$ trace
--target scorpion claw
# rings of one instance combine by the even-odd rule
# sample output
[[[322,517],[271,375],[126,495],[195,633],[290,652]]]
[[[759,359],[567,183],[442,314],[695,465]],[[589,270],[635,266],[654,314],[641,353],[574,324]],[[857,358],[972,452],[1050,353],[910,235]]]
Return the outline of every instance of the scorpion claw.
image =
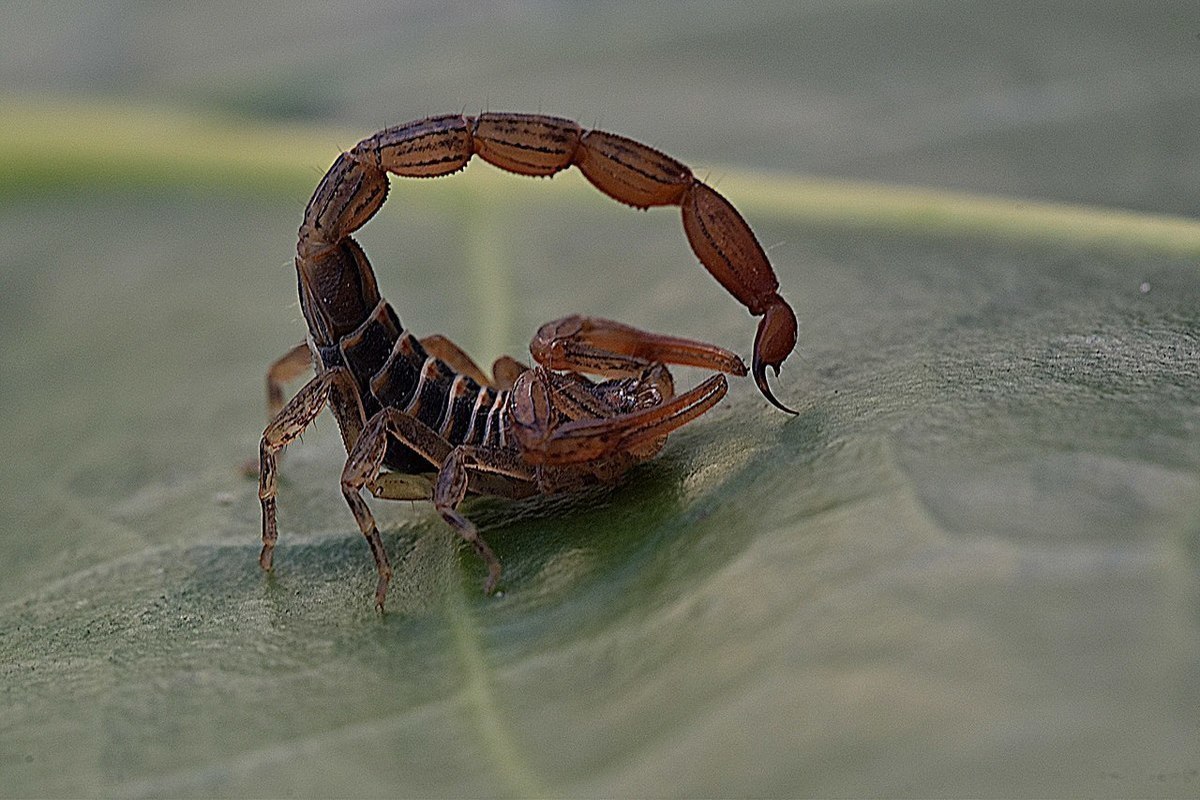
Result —
[[[777,376],[783,362],[795,346],[797,335],[797,322],[793,310],[781,297],[776,294],[771,304],[767,308],[756,332],[752,362],[752,372],[757,386],[765,398],[782,411],[795,415],[799,412],[783,405],[774,395],[767,381],[766,370],[769,366]]]

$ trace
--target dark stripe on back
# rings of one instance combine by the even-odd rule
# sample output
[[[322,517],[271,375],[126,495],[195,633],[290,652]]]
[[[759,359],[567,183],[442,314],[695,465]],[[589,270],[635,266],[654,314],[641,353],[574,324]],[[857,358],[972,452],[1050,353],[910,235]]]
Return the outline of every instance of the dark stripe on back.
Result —
[[[498,393],[489,410],[482,439],[482,444],[487,447],[503,447],[506,443],[504,411],[510,393],[509,389]]]
[[[382,405],[402,409],[407,406],[414,396],[418,385],[421,367],[429,357],[418,340],[410,332],[405,332],[395,343],[386,362],[371,379],[370,386],[372,392]]]
[[[422,366],[416,393],[412,400],[402,410],[411,416],[415,417],[436,431],[449,396],[451,385],[456,375],[450,367],[437,358],[428,357]]]
[[[345,362],[364,391],[371,377],[381,369],[388,360],[394,344],[405,331],[399,319],[388,303],[381,300],[367,319],[355,330],[341,338],[339,343]]]
[[[471,421],[463,439],[463,444],[482,444],[488,416],[496,396],[496,391],[490,387],[482,387],[473,400],[471,411]]]
[[[453,445],[464,443],[465,437],[473,421],[473,406],[480,389],[479,384],[468,376],[459,373],[453,380],[446,405],[440,420],[438,428],[439,434]]]

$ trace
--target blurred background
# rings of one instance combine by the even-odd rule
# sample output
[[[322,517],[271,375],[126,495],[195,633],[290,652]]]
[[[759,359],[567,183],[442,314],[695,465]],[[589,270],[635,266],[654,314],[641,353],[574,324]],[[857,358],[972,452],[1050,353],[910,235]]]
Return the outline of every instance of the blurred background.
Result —
[[[134,3],[6,3],[0,67],[10,92],[101,97],[116,103],[147,103],[262,119],[338,122],[348,130],[367,131],[432,114],[483,109],[539,110],[639,136],[700,164],[730,163],[843,178],[860,177],[1190,214],[1197,206],[1196,70],[1199,29],[1193,4],[1096,1],[958,3],[909,1],[838,0],[788,3],[663,3],[651,8],[621,2],[373,3],[150,4]]]
[[[1194,796],[1200,789],[1200,425],[1196,211],[1200,205],[1200,15],[1195,2],[957,2],[850,0],[778,3],[165,3],[0,3],[0,450],[0,795],[896,795]],[[375,504],[398,575],[386,617],[371,610],[372,566],[336,485],[344,453],[327,417],[284,461],[277,574],[259,574],[256,487],[239,472],[261,433],[265,366],[304,336],[290,259],[306,199],[338,151],[380,128],[433,114],[491,109],[550,113],[642,140],[684,161],[741,207],[765,245],[801,321],[801,344],[775,385],[797,419],[770,410],[747,382],[618,488],[581,497],[468,506],[506,565],[503,596],[480,596],[481,568],[424,504]],[[697,267],[671,212],[621,209],[568,174],[548,182],[508,178],[477,164],[446,181],[394,183],[389,205],[361,234],[385,294],[414,331],[446,333],[483,361],[522,352],[540,322],[578,311],[717,342],[748,355],[754,322]],[[844,181],[863,204],[897,185],[925,187],[968,212],[983,193],[1029,201],[1028,233],[957,231],[940,217],[894,227],[884,215],[820,214],[791,201],[826,180]],[[1171,217],[1172,245],[1133,236],[1114,247],[1073,237],[1114,209]],[[1033,200],[1095,207],[1050,229]]]

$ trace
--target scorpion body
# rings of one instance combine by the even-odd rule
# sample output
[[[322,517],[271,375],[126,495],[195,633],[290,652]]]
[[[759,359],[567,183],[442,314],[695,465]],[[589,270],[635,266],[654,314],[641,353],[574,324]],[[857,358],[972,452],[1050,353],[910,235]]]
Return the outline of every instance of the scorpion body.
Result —
[[[441,336],[415,338],[380,294],[370,262],[351,235],[380,209],[388,192],[388,173],[406,177],[436,177],[459,171],[473,156],[520,175],[549,176],[574,165],[603,193],[633,207],[680,205],[687,238],[704,267],[760,321],[750,370],[765,398],[783,410],[766,382],[766,367],[777,371],[796,343],[796,318],[778,292],[778,281],[757,239],[732,205],[679,162],[643,144],[558,118],[540,115],[489,113],[433,117],[378,132],[338,157],[316,189],[299,230],[296,263],[301,307],[309,329],[308,339],[273,365],[266,378],[271,417],[260,444],[259,493],[262,509],[262,568],[271,569],[276,541],[277,455],[329,404],[349,455],[341,478],[344,495],[372,551],[378,574],[375,602],[382,609],[392,572],[363,489],[382,499],[431,499],[439,513],[475,550],[489,568],[485,591],[494,591],[501,571],[499,561],[458,507],[468,492],[516,498],[610,481],[661,450],[668,433],[709,410],[728,391],[724,374],[747,375],[748,369],[737,355],[718,346],[644,331],[600,318],[570,316],[543,326],[532,340],[533,369],[505,356],[496,362],[489,377],[453,343]],[[698,366],[717,372],[694,388],[677,396],[667,364]],[[316,374],[288,404],[283,403],[282,385],[312,363]]]

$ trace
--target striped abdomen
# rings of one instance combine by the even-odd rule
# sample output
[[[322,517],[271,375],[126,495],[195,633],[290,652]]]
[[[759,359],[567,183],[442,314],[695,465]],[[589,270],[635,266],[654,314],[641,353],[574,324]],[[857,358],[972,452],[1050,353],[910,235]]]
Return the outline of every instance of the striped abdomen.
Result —
[[[336,345],[316,347],[325,368],[345,365],[358,383],[364,413],[368,419],[384,407],[394,408],[420,420],[453,445],[470,444],[503,447],[507,445],[507,391],[481,385],[469,376],[457,372],[441,360],[428,354],[417,338],[405,329],[389,304],[381,299],[368,318],[353,331],[340,338]],[[390,444],[384,462],[391,469],[411,473],[433,471],[434,466],[408,448],[393,440]]]

